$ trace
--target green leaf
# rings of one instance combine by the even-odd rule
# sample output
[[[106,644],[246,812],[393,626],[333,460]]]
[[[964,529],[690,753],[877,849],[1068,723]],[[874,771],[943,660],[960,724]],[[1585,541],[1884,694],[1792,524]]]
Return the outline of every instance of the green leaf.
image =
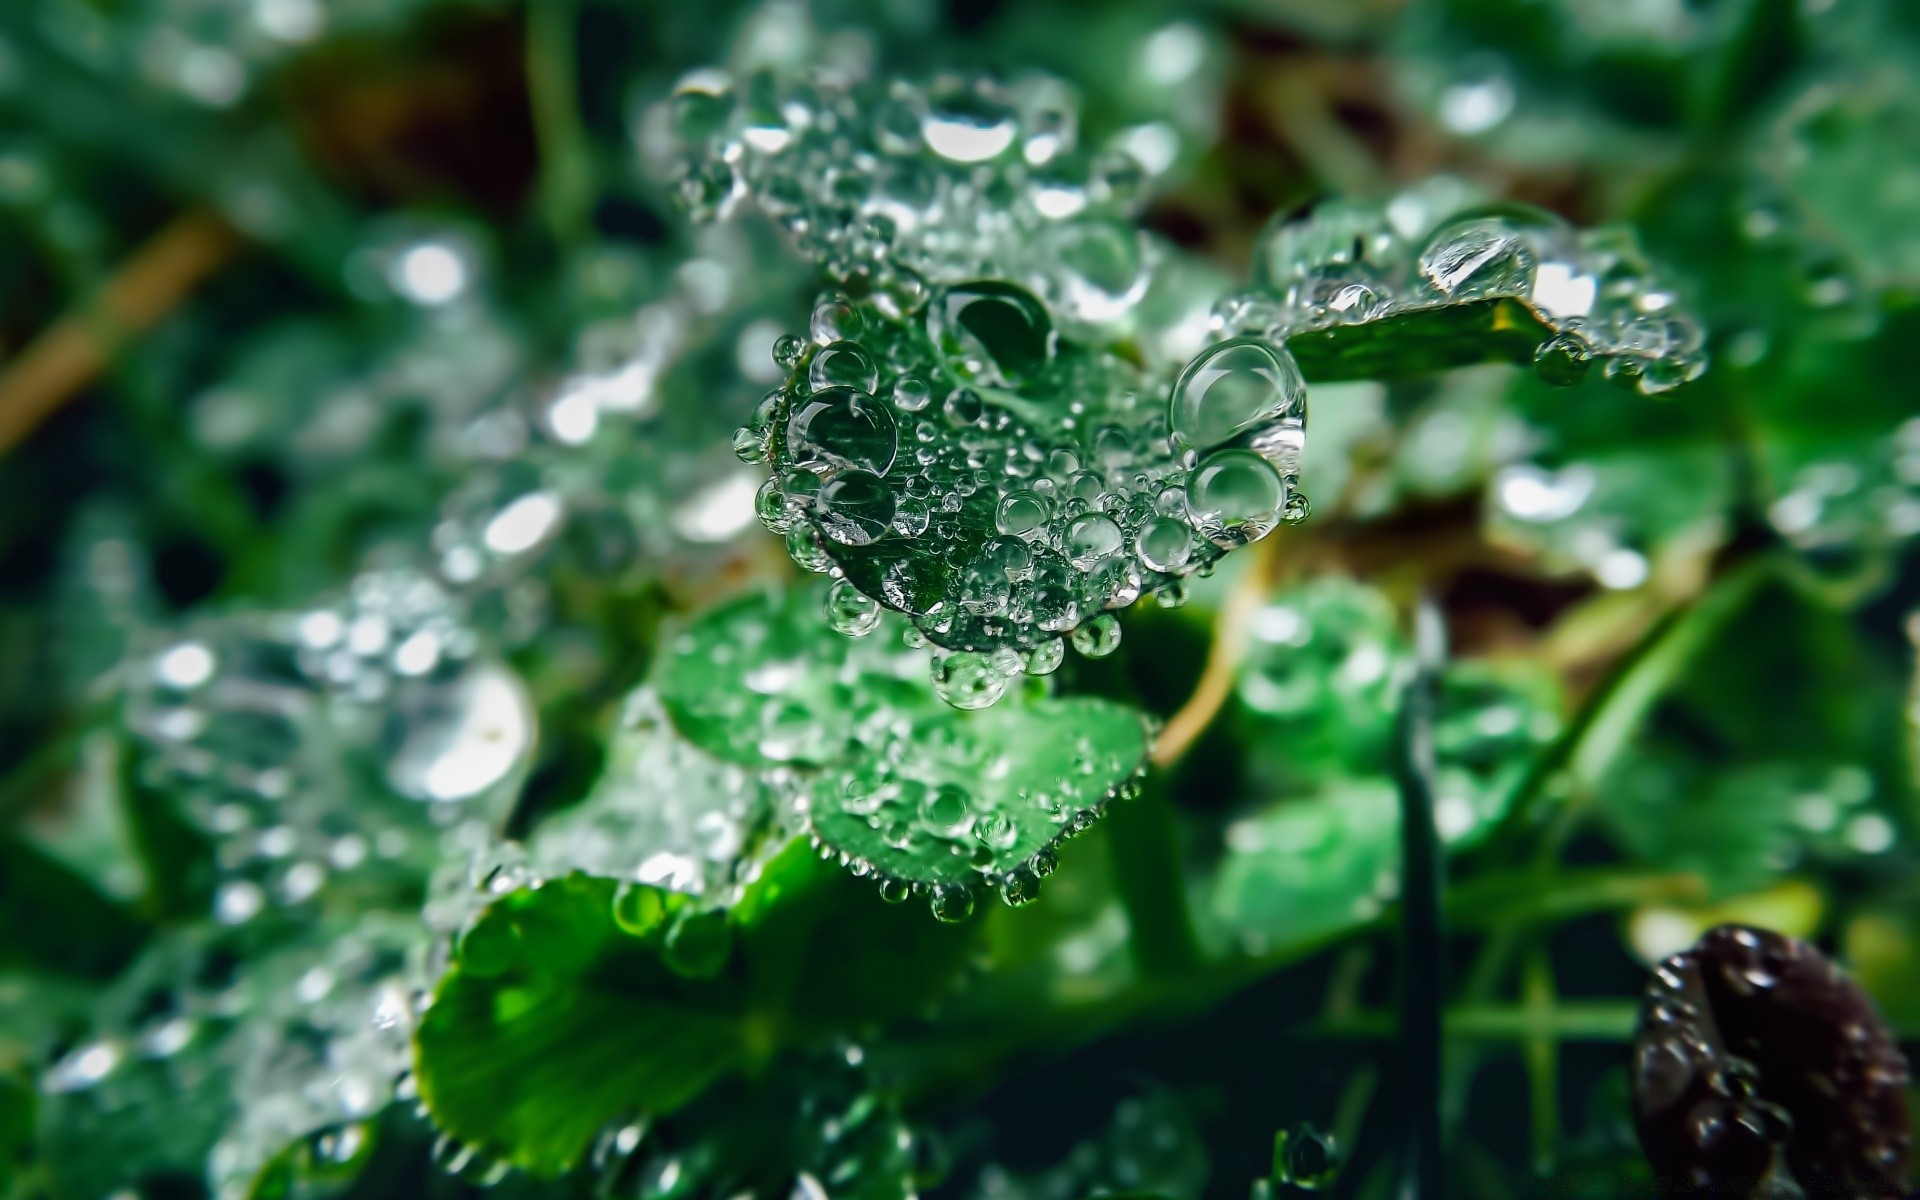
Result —
[[[1391,773],[1395,717],[1414,656],[1384,595],[1353,581],[1330,576],[1283,592],[1256,613],[1236,692],[1235,722],[1248,746],[1246,791],[1264,806],[1226,827],[1224,855],[1209,883],[1205,904],[1216,930],[1228,933],[1253,954],[1306,944],[1375,919],[1399,893],[1400,801]],[[1471,660],[1450,663],[1441,675],[1433,735],[1436,757],[1434,820],[1447,850],[1456,852],[1480,843],[1509,811],[1540,754],[1559,732],[1561,703],[1556,684],[1546,672]]]
[[[422,572],[398,569],[363,572],[346,591],[317,601],[300,612],[241,611],[195,622],[128,663],[122,719],[135,744],[128,767],[145,799],[162,799],[213,846],[219,884],[215,906],[243,921],[268,907],[311,914],[329,903],[366,909],[413,904],[439,860],[439,834],[455,811],[488,825],[501,822],[524,777],[537,732],[526,684],[503,661],[477,648],[464,603]],[[345,644],[351,627],[377,634],[364,655]],[[409,662],[399,647],[410,645],[421,657]]]
[[[1266,345],[1239,341],[1204,352],[1205,365],[1183,391],[1196,397],[1187,418],[1167,402],[1172,373],[1145,371],[1111,342],[1077,342],[1057,333],[1058,318],[1033,294],[1005,279],[960,282],[932,294],[921,311],[895,320],[872,304],[826,298],[819,311],[841,313],[836,341],[803,349],[785,387],[763,404],[744,433],[749,455],[768,459],[774,476],[761,493],[760,516],[809,570],[839,569],[861,595],[912,618],[924,637],[951,650],[1059,654],[1061,636],[1178,580],[1305,511],[1294,498],[1306,391],[1289,359]],[[1188,438],[1189,462],[1168,451],[1168,438]]]
[[[603,1174],[644,1179],[674,1179],[679,1187],[707,1195],[785,1196],[817,1190],[855,1200],[908,1200],[941,1180],[927,1169],[938,1155],[903,1119],[897,1098],[876,1087],[865,1071],[848,1065],[846,1054],[799,1055],[777,1065],[762,1078],[728,1080],[670,1118],[611,1131],[599,1141]]]
[[[714,759],[760,769],[784,765],[815,768],[844,761],[899,713],[934,713],[941,708],[926,680],[924,659],[903,649],[892,626],[880,636],[843,637],[823,627],[819,589],[797,588],[784,595],[760,590],[701,613],[682,633],[668,639],[651,678],[679,736]]]
[[[1608,774],[1598,795],[1596,810],[1605,829],[1640,863],[1699,874],[1718,895],[1735,895],[1760,888],[1791,872],[1865,864],[1894,847],[1897,829],[1871,774],[1857,764],[1781,761],[1712,767],[1671,750],[1657,749],[1632,756]]]
[[[1620,162],[1669,146],[1690,130],[1706,136],[1753,109],[1805,57],[1808,10],[1787,0],[1727,0],[1687,6],[1586,5],[1579,0],[1420,0],[1403,16],[1399,31],[1401,85],[1453,133],[1486,141],[1501,155],[1523,163]]]
[[[1310,382],[1417,376],[1489,360],[1529,364],[1554,383],[1571,383],[1593,370],[1644,393],[1664,392],[1697,378],[1705,371],[1704,334],[1695,320],[1673,306],[1673,296],[1624,226],[1577,231],[1555,214],[1520,204],[1475,205],[1460,184],[1440,178],[1381,203],[1330,202],[1300,221],[1277,220],[1263,233],[1254,253],[1256,290],[1228,300],[1227,334],[1260,335],[1285,346]]]
[[[1149,732],[1139,712],[1091,698],[1048,698],[1040,681],[988,709],[958,710],[942,702],[923,672],[923,658],[902,647],[891,621],[881,633],[849,640],[823,627],[817,616],[818,590],[798,589],[786,595],[751,595],[707,613],[671,641],[654,675],[662,703],[678,733],[713,756],[759,769],[762,789],[800,799],[805,828],[859,876],[877,876],[890,899],[904,899],[910,887],[927,890],[935,912],[954,920],[971,912],[976,884],[996,885],[1011,902],[1033,899],[1059,838],[1085,828],[1143,767],[1149,747]],[[720,773],[723,788],[747,787],[745,779]]]
[[[1000,878],[1009,901],[1024,902],[1038,892],[1035,862],[1063,836],[1086,828],[1141,770],[1150,745],[1145,724],[1135,711],[1104,700],[1076,697],[997,706],[977,713],[943,713],[915,722],[874,759],[815,781],[810,794],[811,828],[823,843],[851,859],[855,873],[875,872],[898,883],[967,890],[982,875]]]
[[[661,941],[635,938],[614,922],[614,882],[570,875],[502,898],[463,935],[460,953],[415,1036],[421,1096],[441,1128],[458,1139],[481,1146],[528,1170],[551,1174],[573,1165],[607,1121],[628,1112],[669,1113],[748,1060],[746,1019],[737,986],[683,978],[663,960]]]
[[[579,1161],[609,1122],[667,1116],[689,1104],[725,1076],[758,1073],[781,1048],[811,1046],[842,1031],[910,1014],[945,989],[969,943],[967,935],[880,903],[868,891],[797,844],[771,862],[722,919],[731,931],[723,957],[676,961],[674,942],[688,923],[718,917],[687,896],[573,874],[503,896],[471,925],[416,1034],[416,1066],[423,1099],[440,1129],[482,1153],[538,1173],[555,1174]],[[659,916],[636,922],[632,915],[649,909]]]
[[[96,1002],[91,1031],[44,1073],[40,1137],[56,1196],[104,1195],[181,1175],[203,1179],[220,1194],[246,1194],[282,1151],[331,1129],[346,1134],[385,1109],[406,1066],[411,993],[425,982],[426,931],[415,921],[372,912],[355,921],[324,923],[278,946],[254,932],[191,926],[159,938]],[[349,1172],[356,1157],[333,1166]]]
[[[94,889],[83,877],[45,853],[12,836],[0,835],[0,928],[8,932],[0,941],[0,968],[30,968],[66,974],[96,977],[109,975],[127,961],[137,947],[142,930],[126,911]]]
[[[572,871],[639,882],[716,899],[724,898],[746,882],[754,865],[783,846],[790,832],[780,792],[761,772],[709,755],[690,743],[666,716],[657,691],[645,685],[628,697],[606,747],[603,772],[586,799],[539,822],[528,839],[528,858],[534,868],[550,877]]]

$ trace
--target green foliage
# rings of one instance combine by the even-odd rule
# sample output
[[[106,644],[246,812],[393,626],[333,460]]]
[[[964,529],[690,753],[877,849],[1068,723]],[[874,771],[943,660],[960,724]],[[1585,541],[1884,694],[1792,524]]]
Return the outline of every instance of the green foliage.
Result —
[[[417,1037],[417,1066],[422,1096],[441,1128],[484,1153],[539,1173],[553,1173],[579,1163],[604,1125],[617,1119],[661,1118],[677,1112],[729,1074],[760,1076],[782,1049],[826,1045],[834,1035],[911,1015],[950,986],[970,940],[967,934],[881,903],[797,844],[771,862],[731,909],[709,910],[681,895],[584,876],[566,876],[497,900],[468,927]]]
[[[517,1200],[1058,1200],[1427,1193],[1506,1198],[1646,1191],[1633,1096],[1662,1079],[1628,1048],[1647,968],[1725,921],[1819,939],[1910,1039],[1920,1015],[1915,916],[1920,605],[1920,21],[1902,0],[1031,2],[981,6],[730,0],[698,6],[516,0],[15,0],[0,9],[0,776],[0,1200],[230,1200],[494,1194]]]

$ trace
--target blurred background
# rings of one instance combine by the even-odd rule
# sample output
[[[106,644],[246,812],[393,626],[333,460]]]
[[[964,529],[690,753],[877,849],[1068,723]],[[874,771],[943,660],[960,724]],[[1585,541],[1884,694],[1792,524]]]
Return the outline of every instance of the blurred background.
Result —
[[[337,1123],[304,1115],[309,1081],[261,1045],[351,1058],[405,1101],[406,1047],[359,1045],[367,994],[323,1014],[321,977],[375,981],[455,930],[464,912],[434,880],[582,803],[619,751],[608,733],[667,624],[796,570],[754,517],[763,469],[736,459],[731,436],[783,375],[774,340],[804,328],[824,278],[771,222],[748,211],[702,224],[672,115],[693,71],[841,80],[1048,72],[1078,95],[1081,141],[1125,152],[1144,174],[1144,226],[1192,268],[1167,302],[1203,329],[1210,304],[1246,276],[1262,228],[1331,197],[1381,199],[1434,176],[1589,224],[1627,224],[1708,334],[1706,376],[1653,398],[1595,378],[1561,389],[1508,365],[1312,388],[1305,484],[1315,515],[1196,584],[1185,607],[1129,611],[1118,655],[1067,664],[1064,688],[1123,697],[1165,719],[1186,706],[1235,595],[1257,606],[1224,698],[1165,782],[1179,836],[1180,890],[1210,952],[1260,969],[1208,975],[1185,1012],[1144,1002],[1109,860],[1075,843],[1036,909],[982,915],[993,950],[967,1019],[1005,1036],[921,1041],[903,1054],[902,1117],[933,1146],[911,1175],[936,1195],[1070,1198],[1112,1189],[1237,1198],[1269,1169],[1276,1129],[1351,1129],[1379,1077],[1390,990],[1370,930],[1397,887],[1386,665],[1411,655],[1396,612],[1421,593],[1439,600],[1453,645],[1441,755],[1456,773],[1455,952],[1445,1116],[1460,1195],[1619,1194],[1642,1168],[1625,1115],[1624,1047],[1646,966],[1729,918],[1818,939],[1847,962],[1906,1036],[1920,1029],[1915,753],[1920,719],[1920,7],[1896,0],[1217,0],[1211,3],[879,0],[8,0],[0,32],[0,1196],[423,1195],[493,1183],[532,1194],[707,1195],[703,1182],[477,1174],[402,1102],[381,1157],[285,1148]],[[1565,732],[1620,717],[1619,736],[1556,776]],[[265,1021],[200,1060],[189,1027]],[[1652,662],[1630,719],[1608,682]],[[1553,811],[1545,829],[1501,823],[1516,801]]]

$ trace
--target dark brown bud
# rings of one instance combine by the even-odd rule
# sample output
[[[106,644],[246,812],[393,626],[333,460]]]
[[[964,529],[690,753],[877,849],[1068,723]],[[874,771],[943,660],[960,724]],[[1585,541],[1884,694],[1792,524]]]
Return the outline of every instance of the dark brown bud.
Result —
[[[1669,1195],[1683,1197],[1805,1195],[1809,1197],[1905,1197],[1911,1135],[1905,1100],[1908,1066],[1869,997],[1812,945],[1777,933],[1723,925],[1657,967],[1645,994],[1633,1052],[1634,1113],[1642,1148]]]

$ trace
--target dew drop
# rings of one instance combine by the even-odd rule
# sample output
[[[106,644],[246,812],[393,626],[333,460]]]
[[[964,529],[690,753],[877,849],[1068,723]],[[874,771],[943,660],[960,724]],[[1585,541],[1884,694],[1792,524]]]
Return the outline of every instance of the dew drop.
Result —
[[[943,289],[933,297],[926,311],[927,334],[945,358],[950,369],[963,380],[1016,390],[1034,381],[1046,369],[1054,353],[1056,336],[1046,309],[1030,292],[1014,284],[992,280],[980,280]]]
[[[827,594],[826,605],[830,625],[837,631],[847,636],[860,637],[870,633],[880,624],[881,610],[877,602],[863,594],[848,581],[841,579],[834,582]]]
[[[998,157],[1013,144],[1018,130],[1017,115],[1013,109],[975,86],[960,85],[946,89],[930,97],[921,124],[921,132],[928,147],[941,157],[956,163],[978,163]]]
[[[1024,669],[1029,675],[1042,676],[1050,674],[1064,662],[1065,645],[1061,638],[1048,638],[1027,651],[1024,660]]]
[[[1442,296],[1458,300],[1505,296],[1526,296],[1532,289],[1536,265],[1535,254],[1521,233],[1503,218],[1485,217],[1449,222],[1434,232],[1418,259],[1419,275]]]
[[[1068,526],[1065,548],[1073,565],[1084,572],[1090,569],[1120,551],[1124,543],[1122,531],[1113,519],[1103,514],[1093,513],[1075,518]]]
[[[1090,658],[1101,658],[1110,655],[1121,643],[1121,628],[1116,618],[1111,613],[1102,613],[1075,629],[1071,635],[1074,649],[1084,656]]]
[[[1278,422],[1301,422],[1305,418],[1306,387],[1295,360],[1287,351],[1258,338],[1238,338],[1210,347],[1186,366],[1173,387],[1169,419],[1175,443],[1182,448],[1202,451],[1227,444],[1244,433]]]
[[[1190,559],[1192,549],[1191,532],[1183,522],[1165,516],[1153,518],[1144,523],[1136,535],[1136,552],[1143,566],[1153,571],[1167,573],[1178,573]]]
[[[820,523],[828,539],[846,545],[866,545],[885,535],[890,529],[897,514],[896,501],[893,493],[881,479],[864,471],[845,471],[824,486],[820,495]]]
[[[1287,488],[1268,460],[1248,450],[1223,450],[1206,457],[1188,479],[1186,495],[1188,507],[1201,532],[1216,544],[1227,548],[1253,541],[1269,533],[1279,519]]]
[[[867,392],[838,386],[821,391],[795,404],[788,421],[786,444],[795,466],[817,471],[840,467],[854,467],[875,476],[885,476],[893,465],[898,450],[898,432],[893,414]]]
[[[836,388],[847,388],[862,393],[872,393],[878,385],[878,373],[870,357],[864,349],[852,342],[838,341],[824,346],[814,356],[808,368],[809,383],[815,392]]]
[[[975,902],[971,891],[962,885],[952,884],[940,884],[933,887],[930,898],[930,907],[935,919],[944,923],[956,923],[966,920],[974,911]]]
[[[953,707],[965,710],[986,708],[996,702],[1005,692],[1008,682],[986,655],[965,651],[957,651],[935,658],[931,666],[933,691],[944,701]]]
[[[1023,907],[1037,900],[1041,890],[1041,880],[1029,867],[1017,866],[1005,872],[1000,881],[1000,893],[1003,900],[1009,907]]]
[[[993,850],[1007,850],[1018,840],[1018,827],[1004,812],[990,812],[979,818],[974,824],[972,832],[984,845]]]

